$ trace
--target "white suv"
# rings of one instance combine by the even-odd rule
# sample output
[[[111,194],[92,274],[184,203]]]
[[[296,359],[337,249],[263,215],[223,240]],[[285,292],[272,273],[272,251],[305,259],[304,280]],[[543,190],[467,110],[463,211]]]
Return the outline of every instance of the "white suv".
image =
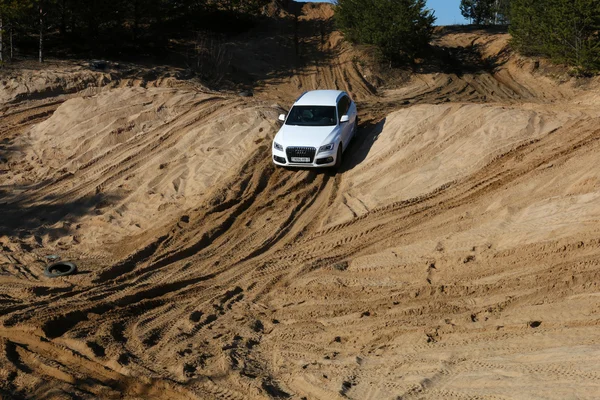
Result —
[[[299,97],[293,105],[288,115],[282,114],[278,117],[284,124],[274,138],[272,150],[273,162],[277,165],[299,167],[340,167],[342,160],[342,154],[356,133],[358,124],[357,109],[355,104],[346,92],[334,90],[317,90],[304,93]]]

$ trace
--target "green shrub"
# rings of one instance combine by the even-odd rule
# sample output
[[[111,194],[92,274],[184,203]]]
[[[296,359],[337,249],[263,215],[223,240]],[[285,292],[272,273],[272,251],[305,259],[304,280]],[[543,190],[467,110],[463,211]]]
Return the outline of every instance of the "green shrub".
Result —
[[[510,32],[513,36],[512,45],[518,50],[527,55],[538,55],[547,56],[558,62],[572,66],[582,71],[596,71],[600,69],[600,0],[511,0],[511,21]]]
[[[338,0],[335,15],[337,27],[344,33],[347,40],[356,43],[374,45],[378,47],[385,59],[397,63],[411,61],[423,53],[429,46],[435,18],[432,11],[425,8],[425,0]]]

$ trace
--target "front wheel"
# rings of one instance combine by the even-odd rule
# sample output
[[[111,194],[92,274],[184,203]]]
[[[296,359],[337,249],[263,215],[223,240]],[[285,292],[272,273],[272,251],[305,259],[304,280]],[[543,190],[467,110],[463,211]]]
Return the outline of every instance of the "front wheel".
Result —
[[[336,160],[334,167],[334,169],[338,170],[341,168],[342,162],[343,147],[341,142],[340,142],[337,153]]]

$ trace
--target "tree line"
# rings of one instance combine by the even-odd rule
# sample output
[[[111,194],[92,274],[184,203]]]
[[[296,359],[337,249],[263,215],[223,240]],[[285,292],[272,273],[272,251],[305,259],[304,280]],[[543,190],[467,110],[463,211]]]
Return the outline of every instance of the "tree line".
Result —
[[[0,0],[0,62],[13,58],[16,48],[27,54],[39,53],[39,60],[43,62],[46,43],[54,50],[76,54],[99,55],[121,53],[127,50],[139,51],[141,47],[159,49],[164,48],[168,39],[189,36],[200,30],[204,31],[230,33],[248,29],[270,0]]]
[[[600,0],[461,0],[460,11],[473,25],[508,25],[512,38],[512,47],[526,55],[547,56],[557,62],[566,64],[582,71],[595,72],[600,71]],[[428,9],[424,0],[338,0],[336,10],[337,25],[348,40],[357,43],[376,45],[384,59],[398,63],[410,61],[423,54],[427,53],[435,19],[434,12]]]
[[[510,20],[510,0],[461,0],[460,9],[462,15],[473,24],[480,25],[506,25]]]
[[[600,70],[600,0],[511,0],[511,17],[510,30],[513,46],[523,54],[547,56],[557,62],[566,64],[574,67],[581,72],[596,72]]]
[[[347,40],[357,43],[374,45],[379,49],[383,58],[394,64],[399,64],[409,62],[419,56],[427,50],[433,31],[433,25],[436,19],[432,10],[426,8],[426,0],[338,0],[335,12],[336,23],[338,27],[344,34]]]
[[[274,0],[0,0],[0,63],[13,58],[17,53],[31,55],[35,54],[43,62],[46,47],[65,54],[89,56],[118,56],[165,50],[170,39],[195,36],[198,31],[233,33],[248,29],[267,4]],[[600,0],[461,0],[460,12],[475,25],[509,25],[513,47],[524,54],[545,56],[585,71],[600,71]],[[396,64],[409,62],[427,52],[436,18],[433,11],[427,8],[426,0],[337,0],[335,17],[337,25],[347,39],[353,42],[375,45],[380,51],[384,59]]]
[[[512,38],[511,42],[514,48],[523,54],[534,56],[546,56],[559,63],[570,65],[583,72],[597,72],[600,68],[600,0],[461,0],[460,10],[463,16],[475,24],[481,25],[498,24],[508,24]]]

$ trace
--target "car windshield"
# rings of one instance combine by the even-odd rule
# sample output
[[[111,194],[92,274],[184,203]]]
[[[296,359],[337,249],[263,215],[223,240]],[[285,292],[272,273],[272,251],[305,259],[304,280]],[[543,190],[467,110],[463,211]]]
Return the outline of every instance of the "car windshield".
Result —
[[[336,126],[336,106],[296,106],[292,108],[286,121],[286,125],[307,126]]]

